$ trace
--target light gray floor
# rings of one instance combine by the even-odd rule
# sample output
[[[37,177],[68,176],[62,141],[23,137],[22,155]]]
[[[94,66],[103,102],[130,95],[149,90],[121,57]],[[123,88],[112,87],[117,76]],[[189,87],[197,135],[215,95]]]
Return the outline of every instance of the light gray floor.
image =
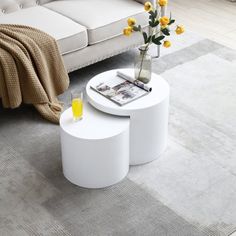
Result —
[[[236,49],[236,43],[235,45],[236,37],[236,0],[197,0],[199,1],[191,0],[169,0],[168,10],[172,12],[172,16],[179,24],[183,24],[186,28],[188,32],[191,28],[191,30],[201,35],[206,38],[208,38],[226,46]]]
[[[100,190],[87,190],[76,187],[63,178],[61,168],[59,130],[58,126],[50,124],[40,118],[33,108],[29,107],[13,110],[5,110],[0,107],[0,235],[161,235],[228,235],[236,229],[236,151],[235,143],[236,137],[236,69],[236,52],[193,34],[189,33],[183,36],[182,41],[174,41],[171,49],[163,51],[162,58],[153,62],[153,70],[164,77],[170,83],[171,91],[169,133],[169,144],[167,150],[158,160],[143,166],[131,167],[128,177],[121,183],[111,188]],[[93,75],[106,70],[120,67],[131,67],[135,50],[91,66],[71,74],[71,83],[70,90],[78,86],[82,87]],[[70,98],[68,90],[61,98],[64,102],[69,103]]]

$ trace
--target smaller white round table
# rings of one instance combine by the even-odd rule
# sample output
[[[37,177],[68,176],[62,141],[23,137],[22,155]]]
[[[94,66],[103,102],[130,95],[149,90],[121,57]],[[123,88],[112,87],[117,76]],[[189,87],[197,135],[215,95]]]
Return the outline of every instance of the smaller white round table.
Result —
[[[167,146],[168,126],[169,89],[169,85],[162,77],[152,72],[152,79],[148,85],[152,87],[152,92],[130,103],[123,106],[119,106],[90,88],[91,87],[108,80],[113,80],[117,73],[117,69],[104,72],[93,77],[88,83],[86,87],[86,91],[88,96],[88,102],[96,108],[106,113],[121,116],[130,116],[130,164],[133,165],[143,164],[157,159],[163,152]],[[118,69],[127,75],[134,76],[134,69]]]
[[[114,184],[120,181],[127,175],[129,168],[129,118],[112,116],[99,111],[94,108],[89,104],[85,102],[84,105],[84,112],[82,120],[74,122],[72,116],[72,109],[70,108],[63,112],[60,119],[60,129],[62,158],[62,163],[64,176],[71,182],[79,186],[87,188],[103,188]]]

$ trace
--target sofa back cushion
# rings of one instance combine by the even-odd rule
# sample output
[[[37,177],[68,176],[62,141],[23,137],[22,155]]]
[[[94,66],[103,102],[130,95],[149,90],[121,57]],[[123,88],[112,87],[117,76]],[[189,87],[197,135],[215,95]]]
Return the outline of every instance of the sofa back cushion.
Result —
[[[2,14],[6,14],[11,13],[15,11],[30,7],[38,5],[42,5],[49,2],[54,1],[52,0],[0,0],[0,15]]]

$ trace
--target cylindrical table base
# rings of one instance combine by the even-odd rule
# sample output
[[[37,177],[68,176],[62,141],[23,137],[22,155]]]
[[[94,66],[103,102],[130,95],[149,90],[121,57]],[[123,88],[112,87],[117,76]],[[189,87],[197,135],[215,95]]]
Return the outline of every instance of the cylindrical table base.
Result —
[[[65,177],[71,182],[79,186],[87,188],[101,188],[109,186],[114,184],[118,182],[124,178],[127,174],[129,169],[129,129],[113,137],[105,138],[107,139],[88,140],[76,138],[70,135],[61,128],[61,138],[62,156],[63,172]]]

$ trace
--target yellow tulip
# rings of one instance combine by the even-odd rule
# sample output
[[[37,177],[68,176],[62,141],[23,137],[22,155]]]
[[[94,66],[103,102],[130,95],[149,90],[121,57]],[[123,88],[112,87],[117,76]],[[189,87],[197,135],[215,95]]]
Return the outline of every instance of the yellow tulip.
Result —
[[[131,35],[133,30],[132,27],[128,26],[129,27],[124,28],[123,33],[125,36],[130,36]]]
[[[144,5],[144,7],[145,11],[149,12],[150,11],[153,9],[152,3],[150,2],[146,2]]]
[[[183,26],[177,26],[176,30],[175,31],[177,35],[179,35],[185,32],[185,30]]]
[[[168,25],[170,21],[168,17],[164,16],[160,18],[160,23],[163,27],[164,26]]]
[[[169,48],[171,46],[171,42],[167,40],[168,41],[164,41],[163,45],[165,48]]]
[[[132,18],[129,18],[127,21],[129,26],[131,26],[131,27],[135,25],[136,23],[136,19]]]
[[[168,0],[157,0],[157,4],[158,4],[162,7],[166,6],[168,4]]]

